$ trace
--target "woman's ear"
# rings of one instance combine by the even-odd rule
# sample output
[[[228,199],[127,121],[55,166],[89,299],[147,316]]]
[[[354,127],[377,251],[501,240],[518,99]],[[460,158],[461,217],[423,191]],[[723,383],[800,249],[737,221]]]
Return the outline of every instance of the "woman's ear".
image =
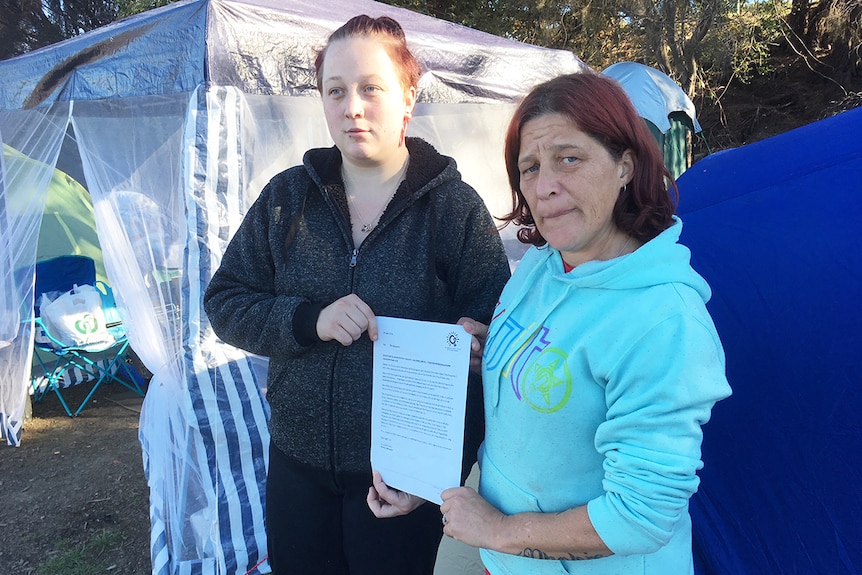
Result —
[[[621,188],[631,182],[634,176],[635,160],[634,155],[630,149],[626,149],[623,153],[618,163],[619,168],[620,186]]]
[[[412,85],[405,93],[405,108],[401,132],[399,140],[399,147],[405,144],[407,126],[412,117],[413,110],[416,103],[416,89]]]
[[[416,104],[417,92],[415,87],[411,86],[405,94],[405,118],[411,118]]]

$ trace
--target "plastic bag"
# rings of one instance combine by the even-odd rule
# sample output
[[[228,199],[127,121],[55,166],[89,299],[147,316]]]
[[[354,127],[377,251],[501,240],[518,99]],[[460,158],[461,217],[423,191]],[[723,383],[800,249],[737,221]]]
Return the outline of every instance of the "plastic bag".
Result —
[[[66,347],[75,347],[92,346],[100,344],[108,345],[114,342],[114,337],[107,331],[100,293],[93,285],[76,285],[73,289],[60,295],[52,301],[45,301],[49,298],[43,293],[40,309],[42,320],[48,332]]]

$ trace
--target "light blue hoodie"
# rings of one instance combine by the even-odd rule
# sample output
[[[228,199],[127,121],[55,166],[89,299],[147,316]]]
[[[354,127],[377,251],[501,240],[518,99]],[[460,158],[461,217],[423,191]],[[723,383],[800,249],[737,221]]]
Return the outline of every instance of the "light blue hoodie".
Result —
[[[701,426],[708,421],[714,403],[730,395],[722,347],[705,305],[711,294],[708,284],[690,267],[690,250],[677,243],[683,224],[679,221],[633,253],[610,261],[586,263],[565,274],[559,251],[546,246],[529,250],[503,291],[490,328],[484,358],[486,438],[480,453],[480,493],[503,513],[558,512],[586,504],[594,528],[615,555],[595,560],[559,561],[526,558],[482,549],[481,556],[492,575],[563,574],[687,575],[693,573],[688,502],[700,482],[695,472],[701,468]]]

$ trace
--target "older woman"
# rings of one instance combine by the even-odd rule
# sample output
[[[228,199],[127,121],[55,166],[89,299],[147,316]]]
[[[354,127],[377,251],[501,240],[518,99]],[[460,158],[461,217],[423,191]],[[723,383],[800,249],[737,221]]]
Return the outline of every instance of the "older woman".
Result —
[[[520,104],[508,128],[505,156],[515,207],[506,219],[521,226],[519,239],[532,245],[504,290],[488,331],[483,362],[487,437],[480,451],[481,476],[478,494],[465,486],[444,491],[442,509],[445,534],[482,549],[480,554],[490,574],[610,573],[675,575],[693,573],[688,499],[697,490],[702,430],[715,402],[730,395],[721,344],[705,305],[711,290],[689,264],[690,252],[678,242],[682,224],[675,216],[674,185],[649,132],[618,83],[597,73],[558,77],[535,88]]]

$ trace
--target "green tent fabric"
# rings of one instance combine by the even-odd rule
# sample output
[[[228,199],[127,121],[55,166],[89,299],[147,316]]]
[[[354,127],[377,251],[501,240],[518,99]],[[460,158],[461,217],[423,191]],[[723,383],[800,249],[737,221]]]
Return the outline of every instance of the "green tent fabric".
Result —
[[[36,261],[42,261],[64,255],[84,255],[93,259],[96,265],[97,279],[107,282],[102,253],[96,230],[93,206],[90,194],[78,181],[59,169],[54,169],[48,187],[37,246]],[[4,144],[3,149],[3,159],[6,165],[16,165],[18,170],[29,171],[30,167],[41,164],[35,160]],[[15,178],[21,181],[29,181],[27,177]],[[11,210],[24,209],[13,205]]]
[[[107,282],[100,245],[96,232],[93,206],[89,192],[78,182],[66,173],[55,169],[49,187],[39,235],[37,250],[37,261],[42,261],[63,255],[85,255],[95,260],[97,279]]]
[[[646,118],[645,120],[651,132],[658,142],[663,154],[664,163],[675,179],[679,177],[690,165],[690,153],[691,149],[690,134],[694,132],[694,127],[690,118],[683,112],[672,112],[668,117],[670,128],[664,133],[654,124]]]
[[[604,69],[601,73],[617,80],[628,94],[639,114],[646,122],[659,144],[667,167],[674,179],[678,178],[690,165],[691,148],[691,135],[702,131],[696,117],[694,104],[682,89],[669,76],[657,69],[635,62],[618,62]]]
[[[102,253],[96,231],[93,204],[89,192],[76,180],[61,170],[53,169],[46,193],[39,234],[36,246],[36,262],[43,261],[65,255],[82,255],[90,257],[95,263],[97,279],[107,282]],[[9,186],[28,186],[33,180],[30,173],[44,168],[44,164],[21,153],[8,145],[3,145],[3,160],[6,167],[15,166],[10,172],[17,175],[10,178]],[[21,203],[34,200],[29,194],[19,192],[10,207],[13,212],[31,209]],[[34,366],[38,365],[37,350],[32,359]],[[39,298],[41,294],[35,293],[34,297]]]

